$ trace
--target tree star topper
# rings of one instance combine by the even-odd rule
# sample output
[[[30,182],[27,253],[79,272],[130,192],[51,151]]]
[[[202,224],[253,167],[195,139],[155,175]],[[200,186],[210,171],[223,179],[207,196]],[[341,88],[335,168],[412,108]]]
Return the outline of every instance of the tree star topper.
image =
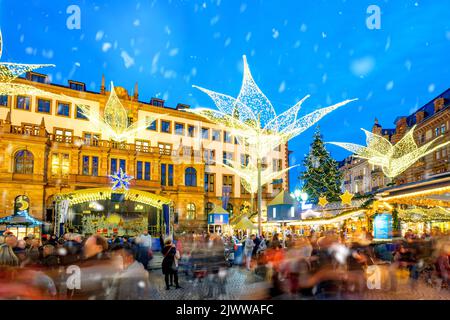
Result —
[[[130,181],[134,178],[133,176],[129,176],[124,172],[123,172],[122,168],[118,168],[120,169],[114,174],[109,176],[110,177],[113,184],[112,189],[113,190],[121,189],[128,190],[130,185]]]
[[[352,199],[354,195],[352,194],[347,190],[346,189],[345,193],[340,196],[340,197],[342,201],[342,205],[351,205],[352,203]]]

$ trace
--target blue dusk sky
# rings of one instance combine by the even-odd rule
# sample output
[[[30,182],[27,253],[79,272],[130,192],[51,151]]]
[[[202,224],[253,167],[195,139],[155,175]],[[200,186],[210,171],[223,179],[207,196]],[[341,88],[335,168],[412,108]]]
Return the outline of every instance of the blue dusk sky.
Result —
[[[85,82],[88,90],[99,91],[102,74],[116,85],[126,87],[131,94],[135,82],[139,83],[140,100],[147,101],[152,97],[162,97],[170,107],[180,102],[195,106],[216,107],[204,93],[192,88],[193,84],[234,96],[238,94],[242,78],[242,55],[246,54],[253,75],[260,88],[272,102],[279,114],[309,93],[312,97],[305,102],[303,113],[350,98],[360,99],[323,118],[319,123],[326,141],[364,142],[364,135],[360,128],[370,129],[376,116],[383,127],[394,127],[393,120],[400,115],[408,115],[450,87],[450,21],[447,16],[450,11],[450,1],[436,0],[309,0],[284,1],[266,0],[178,0],[83,1],[79,0],[0,0],[0,22],[4,43],[2,61],[33,63],[54,63],[56,68],[40,69],[51,75],[52,82],[66,85],[69,78]],[[300,163],[308,149],[315,128],[311,128],[290,142],[292,164]],[[376,4],[381,10],[381,29],[370,30],[366,24],[367,8]],[[66,22],[69,16],[66,9],[73,4],[80,8],[80,29],[69,29]],[[341,161],[349,153],[334,146],[327,146],[333,157]],[[291,189],[297,184],[298,169],[291,170]]]

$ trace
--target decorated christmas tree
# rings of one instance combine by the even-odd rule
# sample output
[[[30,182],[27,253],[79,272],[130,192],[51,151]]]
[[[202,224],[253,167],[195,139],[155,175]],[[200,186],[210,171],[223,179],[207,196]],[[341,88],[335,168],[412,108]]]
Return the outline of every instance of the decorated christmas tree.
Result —
[[[305,171],[301,173],[299,177],[303,183],[303,192],[308,193],[310,203],[317,204],[319,197],[324,196],[326,197],[328,201],[340,201],[342,172],[338,169],[338,163],[333,159],[325,148],[322,135],[321,135],[319,127],[317,127],[313,137],[309,153],[304,160],[303,164]]]

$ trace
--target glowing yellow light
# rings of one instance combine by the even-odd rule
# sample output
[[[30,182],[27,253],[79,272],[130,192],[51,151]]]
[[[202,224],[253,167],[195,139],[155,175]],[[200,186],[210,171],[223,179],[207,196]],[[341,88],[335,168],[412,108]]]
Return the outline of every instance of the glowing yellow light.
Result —
[[[321,225],[338,223],[351,218],[356,217],[363,215],[367,211],[363,210],[356,210],[358,211],[353,211],[342,214],[332,217],[328,218],[316,219],[305,219],[305,220],[288,223],[286,224],[289,226],[302,226]]]
[[[418,147],[414,139],[414,131],[416,126],[413,126],[408,132],[400,141],[393,145],[386,138],[363,129],[366,135],[366,142],[367,146],[363,146],[356,144],[350,143],[328,142],[353,152],[357,158],[367,159],[370,164],[380,166],[387,177],[392,178],[396,177],[407,169],[419,159],[449,144],[450,141],[444,142],[432,148],[431,145],[442,136],[436,138],[420,147]]]
[[[352,194],[347,190],[340,196],[342,204],[343,205],[351,205],[352,203],[352,199],[354,195]]]
[[[77,104],[84,116],[87,117],[94,126],[98,130],[109,139],[119,142],[125,141],[132,135],[140,131],[144,130],[154,122],[158,118],[162,116],[152,116],[135,122],[128,127],[128,119],[127,112],[120,101],[114,89],[113,83],[111,81],[111,92],[105,107],[103,117],[98,113],[93,112],[88,106]]]
[[[328,199],[327,201],[326,196],[323,196],[319,197],[319,199],[318,204],[323,207],[325,207],[328,203]]]

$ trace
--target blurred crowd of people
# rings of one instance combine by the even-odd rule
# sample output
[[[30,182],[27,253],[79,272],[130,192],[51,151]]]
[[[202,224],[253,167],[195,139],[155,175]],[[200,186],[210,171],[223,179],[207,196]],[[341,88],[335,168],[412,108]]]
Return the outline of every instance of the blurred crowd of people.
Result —
[[[155,272],[162,273],[166,290],[181,289],[186,285],[193,285],[204,299],[227,297],[226,286],[230,273],[228,268],[242,268],[253,281],[263,283],[265,289],[258,292],[257,299],[268,298],[289,297],[303,299],[340,299],[347,295],[360,296],[367,290],[373,289],[395,291],[401,282],[415,289],[420,281],[440,289],[448,289],[450,268],[450,235],[441,233],[436,230],[431,234],[418,235],[410,230],[400,239],[389,242],[374,242],[369,232],[364,231],[350,241],[334,229],[321,232],[313,232],[308,236],[293,234],[247,234],[223,235],[203,233],[186,233],[172,237],[159,235],[157,250],[152,237],[147,231],[136,237],[119,237],[115,235],[108,239],[98,235],[83,236],[75,233],[68,233],[59,238],[54,235],[37,238],[31,234],[20,241],[12,234],[7,233],[0,237],[0,297],[4,299],[120,299],[150,299],[149,264],[156,252],[160,251],[162,262]]]

